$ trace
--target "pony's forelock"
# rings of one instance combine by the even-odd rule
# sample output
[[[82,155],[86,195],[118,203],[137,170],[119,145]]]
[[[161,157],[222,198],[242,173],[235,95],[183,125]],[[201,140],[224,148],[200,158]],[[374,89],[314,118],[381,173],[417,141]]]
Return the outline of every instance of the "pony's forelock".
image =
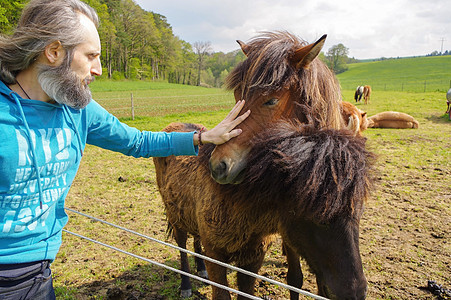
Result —
[[[299,120],[312,119],[317,127],[340,129],[344,127],[340,114],[341,93],[338,82],[333,74],[324,63],[317,59],[313,60],[308,69],[297,69],[291,60],[294,52],[301,47],[305,46],[306,42],[287,32],[266,32],[250,41],[247,45],[247,59],[240,63],[226,78],[225,88],[241,92],[241,98],[249,101],[253,93],[274,92],[289,88],[293,94],[293,101],[302,105],[302,110],[295,111],[295,115],[299,115]]]

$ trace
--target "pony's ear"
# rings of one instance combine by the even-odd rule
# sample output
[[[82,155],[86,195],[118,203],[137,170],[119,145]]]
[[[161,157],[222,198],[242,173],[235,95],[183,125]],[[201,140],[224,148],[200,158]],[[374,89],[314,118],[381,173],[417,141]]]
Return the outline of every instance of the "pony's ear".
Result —
[[[248,56],[249,46],[240,40],[237,40],[237,42],[240,46],[242,50],[243,53],[247,56]]]
[[[346,127],[346,129],[350,130],[351,131],[355,133],[353,134],[357,134],[359,130],[360,126],[360,121],[358,117],[354,114],[351,114],[348,119],[348,123]]]
[[[296,50],[292,58],[291,59],[292,61],[295,65],[296,69],[306,68],[307,69],[312,61],[318,56],[320,52],[324,45],[327,35],[323,35],[319,40],[314,43],[300,48]]]

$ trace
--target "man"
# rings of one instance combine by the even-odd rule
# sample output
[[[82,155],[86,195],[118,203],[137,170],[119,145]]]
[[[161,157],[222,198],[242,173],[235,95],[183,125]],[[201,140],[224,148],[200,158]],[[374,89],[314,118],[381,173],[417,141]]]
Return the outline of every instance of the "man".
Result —
[[[61,231],[68,220],[64,210],[64,201],[77,171],[86,143],[137,157],[180,155],[197,155],[199,143],[221,144],[240,134],[241,129],[233,129],[249,115],[249,111],[238,117],[245,101],[238,102],[225,119],[210,131],[185,133],[141,132],[122,123],[92,100],[88,84],[102,73],[100,59],[101,47],[97,31],[98,17],[93,9],[79,0],[31,0],[24,10],[16,30],[11,37],[0,37],[0,271],[0,299],[54,299],[50,267],[61,245]]]

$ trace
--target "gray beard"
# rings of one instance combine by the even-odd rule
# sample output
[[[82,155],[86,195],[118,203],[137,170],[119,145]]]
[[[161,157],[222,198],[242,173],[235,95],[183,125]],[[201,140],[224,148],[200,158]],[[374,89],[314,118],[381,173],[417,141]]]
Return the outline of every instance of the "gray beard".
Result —
[[[94,80],[94,77],[90,76],[81,81],[74,71],[72,71],[65,61],[61,66],[55,67],[45,66],[41,66],[38,75],[38,80],[44,92],[52,99],[60,104],[64,104],[76,109],[81,109],[87,106],[92,99],[92,95],[88,85],[88,80]]]

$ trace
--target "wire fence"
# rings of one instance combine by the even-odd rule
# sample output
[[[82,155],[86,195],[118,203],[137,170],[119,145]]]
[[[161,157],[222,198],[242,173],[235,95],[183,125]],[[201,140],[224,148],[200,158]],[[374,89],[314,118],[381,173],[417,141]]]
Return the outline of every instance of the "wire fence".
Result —
[[[219,265],[255,278],[278,286],[303,295],[314,299],[325,300],[328,299],[283,283],[245,270],[234,266],[188,250],[140,233],[126,228],[100,219],[77,211],[66,207],[65,210],[82,216],[90,219],[116,228],[138,236],[163,245],[194,256]],[[153,260],[144,257],[118,248],[113,246],[65,229],[62,230],[67,233],[88,241],[98,244],[113,250],[147,262],[157,266],[174,272],[226,290],[233,293],[252,299],[263,299],[258,297],[244,293],[235,289],[225,286],[209,280],[174,268]]]
[[[165,96],[152,96],[139,93],[128,93],[106,98],[96,98],[97,102],[118,118],[130,118],[134,119],[134,116],[148,116],[146,117],[164,116],[170,114],[186,113],[188,111],[194,111],[199,112],[212,111],[222,109],[230,109],[233,105],[234,98],[230,95],[226,93],[190,95],[179,96],[181,95]]]
[[[451,79],[429,80],[411,80],[395,79],[388,81],[382,79],[380,80],[374,80],[362,78],[358,80],[340,80],[340,84],[342,89],[347,90],[355,90],[357,86],[366,85],[371,85],[372,90],[379,91],[386,91],[409,92],[421,93],[428,92],[441,92],[445,93],[451,86]]]

